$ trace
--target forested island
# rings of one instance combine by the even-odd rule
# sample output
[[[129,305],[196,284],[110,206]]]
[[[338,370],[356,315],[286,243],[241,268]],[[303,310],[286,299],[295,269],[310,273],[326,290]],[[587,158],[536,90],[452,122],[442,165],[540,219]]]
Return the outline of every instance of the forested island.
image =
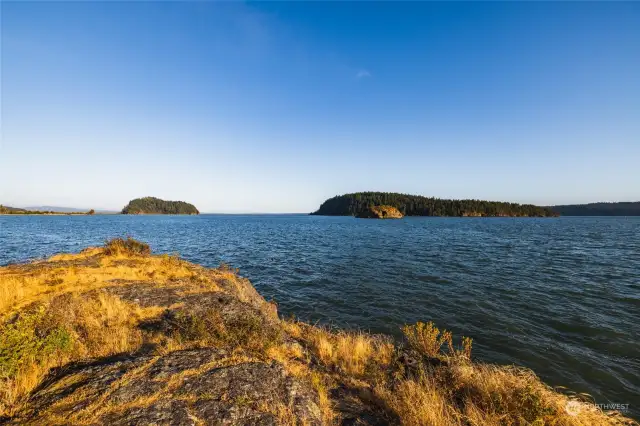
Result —
[[[453,200],[396,193],[380,192],[360,192],[336,196],[325,201],[313,215],[346,216],[361,216],[363,211],[367,211],[373,206],[388,206],[395,207],[403,216],[445,216],[464,217],[468,216],[475,217],[552,217],[560,215],[548,208],[533,205],[479,200]]]
[[[549,208],[555,212],[563,216],[640,216],[640,201],[638,202],[610,202],[612,203],[602,202],[585,204],[567,205],[562,205],[550,206]]]
[[[167,201],[152,197],[145,197],[132,200],[122,209],[122,214],[177,214],[196,215],[200,213],[194,205],[183,201]]]

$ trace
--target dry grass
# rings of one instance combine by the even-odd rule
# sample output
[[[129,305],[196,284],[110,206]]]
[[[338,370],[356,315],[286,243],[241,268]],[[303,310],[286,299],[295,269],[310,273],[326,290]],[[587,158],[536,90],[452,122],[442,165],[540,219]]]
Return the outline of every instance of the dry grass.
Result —
[[[537,378],[534,373],[527,369],[470,362],[472,339],[462,338],[460,347],[454,347],[452,333],[439,329],[432,323],[419,323],[403,328],[407,347],[396,347],[386,338],[358,332],[335,332],[293,321],[285,321],[285,328],[289,335],[301,341],[327,370],[317,372],[319,380],[333,388],[340,384],[360,389],[361,402],[371,410],[376,411],[389,422],[412,426],[450,426],[559,425],[572,426],[637,424],[615,413],[605,413],[587,404],[577,413],[569,414],[566,409],[570,398],[551,389]],[[410,367],[404,364],[396,357],[406,352],[425,359]]]
[[[397,417],[403,425],[411,426],[432,425],[457,425],[461,424],[452,412],[451,404],[446,399],[431,378],[423,376],[415,379],[402,380],[394,387],[380,385],[375,390],[377,395]]]
[[[293,376],[308,383],[317,393],[319,406],[324,425],[334,425],[338,416],[334,407],[335,403],[330,399],[330,390],[335,386],[335,382],[331,376],[318,371],[314,371],[310,366],[310,359],[309,355],[301,345],[289,342],[270,347],[266,353],[267,358],[280,362],[289,373]],[[292,322],[285,322],[285,329],[299,330],[299,324]]]
[[[440,355],[442,346],[445,344],[452,346],[452,336],[451,332],[445,331],[440,331],[432,322],[426,323],[419,322],[414,325],[407,325],[403,327],[403,332],[408,342],[409,346],[426,355],[432,357],[436,357]]]
[[[105,247],[87,249],[77,254],[60,254],[41,262],[0,268],[0,416],[10,416],[24,408],[26,399],[51,368],[75,361],[137,351],[145,344],[155,344],[158,355],[193,347],[222,347],[231,351],[229,358],[215,363],[229,365],[250,360],[277,361],[293,376],[309,384],[317,393],[323,424],[339,424],[348,401],[352,409],[394,424],[441,426],[555,425],[572,426],[634,424],[622,416],[604,413],[590,405],[580,405],[577,413],[569,414],[566,409],[569,397],[553,391],[528,370],[471,362],[472,339],[462,338],[460,347],[455,347],[452,334],[428,322],[403,327],[405,342],[394,343],[390,338],[356,331],[335,331],[292,320],[277,320],[275,306],[261,301],[251,284],[231,268],[209,269],[190,264],[174,256],[153,256],[147,245],[130,239],[118,239],[107,243]],[[139,305],[122,299],[105,289],[133,282],[165,288],[180,288],[183,295],[216,292],[228,293],[252,307],[227,319],[214,309],[191,311],[184,306],[173,309],[170,317],[164,307]],[[173,376],[162,390],[119,407],[101,404],[102,398],[79,412],[59,417],[61,411],[52,411],[42,418],[49,424],[61,423],[91,424],[102,414],[133,407],[143,407],[169,395],[185,378],[213,365],[203,365]],[[280,424],[301,424],[290,406],[274,404],[262,410],[274,414]],[[163,318],[166,328],[160,333],[143,331],[141,324]],[[57,407],[70,407],[86,396],[74,393],[55,403]],[[123,376],[107,390],[107,394],[144,371],[135,370]],[[73,375],[67,380],[80,380]]]
[[[20,266],[11,266],[0,269],[0,318],[7,316],[34,302],[46,301],[49,297],[69,292],[90,290],[104,287],[114,280],[153,282],[164,286],[168,281],[183,278],[197,278],[197,270],[181,260],[171,256],[139,257],[133,264],[125,263],[132,259],[124,252],[106,256],[104,249],[95,249],[99,251],[83,252],[76,255],[57,255],[45,261],[32,264],[26,270]],[[88,261],[95,256],[100,256],[96,265]],[[60,260],[68,261],[72,265],[59,265]]]
[[[147,256],[151,254],[151,250],[149,245],[136,240],[128,236],[127,239],[117,238],[107,241],[104,247],[104,254],[111,256],[115,255],[138,256]]]
[[[608,415],[586,404],[577,413],[569,414],[566,409],[569,398],[552,390],[541,382],[531,371],[521,369],[478,364],[464,363],[431,372],[423,371],[416,377],[398,381],[394,384],[385,383],[377,385],[375,392],[388,408],[399,419],[401,424],[409,426],[480,425],[494,426],[513,425],[539,425],[594,426],[634,424],[628,419],[613,415]]]
[[[202,275],[204,269],[189,264],[173,256],[149,256],[148,246],[130,239],[118,239],[106,243],[105,247],[87,249],[77,254],[58,254],[44,261],[23,265],[16,265],[0,268],[0,415],[12,415],[23,403],[29,392],[37,386],[50,369],[73,361],[135,351],[140,348],[144,340],[139,325],[142,321],[159,316],[164,309],[159,307],[143,308],[137,304],[124,301],[101,288],[129,282],[148,282],[161,287],[171,286],[174,280],[191,280],[202,292],[219,290],[214,280]],[[180,348],[180,342],[166,342],[174,348]]]
[[[394,348],[393,344],[387,336],[376,336],[357,331],[355,332],[341,331],[333,333],[324,328],[306,326],[304,339],[308,342],[311,349],[325,365],[330,366],[339,371],[350,375],[359,376],[364,375],[367,369],[372,368],[378,370],[386,368],[391,361]]]
[[[210,346],[217,347],[236,348],[240,347],[249,352],[263,353],[279,343],[282,337],[279,329],[272,327],[261,318],[258,313],[248,310],[229,319],[224,319],[218,311],[210,309],[196,313],[180,311],[167,320],[168,331],[171,337],[182,347],[189,347],[196,346],[203,347]]]
[[[157,316],[161,310],[154,308],[142,308],[135,304],[125,302],[115,296],[101,291],[85,295],[67,294],[54,298],[49,303],[36,305],[29,311],[21,313],[14,321],[0,327],[1,338],[0,343],[0,412],[13,413],[32,389],[36,387],[51,368],[60,366],[73,361],[135,351],[142,345],[142,334],[137,325],[144,319]]]
[[[452,332],[438,329],[433,322],[424,323],[418,322],[413,325],[405,325],[402,330],[409,346],[415,350],[429,357],[436,358],[443,355],[442,350],[443,346],[448,350],[448,354],[454,356],[463,356],[470,359],[472,348],[472,339],[468,337],[462,337],[462,344],[461,348],[455,348],[453,343]]]
[[[270,404],[263,403],[258,405],[258,409],[263,412],[273,414],[277,420],[277,424],[283,426],[305,426],[309,423],[297,418],[293,409],[292,405],[286,405],[282,403]]]
[[[374,391],[380,400],[382,406],[404,425],[413,426],[478,425],[496,426],[511,425],[563,425],[570,426],[635,424],[630,420],[613,413],[604,413],[592,406],[584,405],[576,412],[570,414],[566,408],[570,398],[553,390],[542,382],[533,372],[527,369],[470,362],[471,340],[463,337],[461,348],[454,348],[451,332],[440,330],[431,323],[417,323],[416,325],[403,327],[409,348],[430,359],[438,358],[437,364],[429,361],[420,364],[408,375],[404,368],[394,372],[394,380],[382,379],[374,383]]]

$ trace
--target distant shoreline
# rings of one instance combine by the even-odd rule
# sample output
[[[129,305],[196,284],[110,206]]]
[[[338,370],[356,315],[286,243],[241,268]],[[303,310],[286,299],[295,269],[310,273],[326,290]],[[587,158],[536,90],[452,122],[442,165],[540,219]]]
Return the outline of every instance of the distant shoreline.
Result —
[[[89,216],[100,215],[96,213],[97,214],[90,215],[86,213],[0,213],[0,216]]]
[[[351,217],[358,220],[357,217],[349,215],[324,215],[305,213],[201,213],[198,215],[176,214],[150,213],[127,215],[117,212],[112,213],[96,213],[92,215],[84,213],[0,213],[0,216],[306,216],[333,217]],[[512,218],[516,219],[520,218],[525,219],[556,219],[560,217],[567,218],[601,218],[610,217],[621,218],[640,217],[640,215],[561,215],[559,216],[550,216],[546,217],[536,216],[405,216],[401,219],[426,218],[453,218],[472,219],[476,218],[489,219]]]

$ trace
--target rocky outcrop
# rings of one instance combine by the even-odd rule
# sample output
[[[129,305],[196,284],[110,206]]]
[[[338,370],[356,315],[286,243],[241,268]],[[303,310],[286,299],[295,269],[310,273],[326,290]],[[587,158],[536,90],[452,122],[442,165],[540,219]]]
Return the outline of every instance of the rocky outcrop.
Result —
[[[212,348],[200,348],[172,352],[161,356],[123,356],[66,368],[50,379],[34,394],[30,405],[33,413],[25,423],[44,424],[55,419],[63,419],[71,412],[97,412],[90,421],[96,424],[123,425],[196,425],[209,424],[258,425],[279,425],[277,408],[281,407],[311,425],[321,424],[316,394],[310,387],[287,374],[281,364],[260,362],[237,362],[230,351]]]
[[[370,206],[367,208],[360,211],[356,214],[356,217],[361,218],[367,218],[390,219],[398,219],[403,217],[402,213],[396,208],[392,206],[384,205],[378,206]]]
[[[0,418],[8,424],[209,425],[276,425],[298,420],[310,425],[322,425],[319,395],[310,380],[295,376],[279,361],[268,355],[269,351],[284,351],[295,342],[285,334],[274,304],[265,301],[248,281],[229,268],[208,269],[170,257],[140,255],[129,246],[130,254],[122,250],[113,255],[108,249],[89,249],[77,255],[62,255],[44,262],[9,267],[7,272],[48,276],[64,267],[73,268],[87,285],[77,295],[63,291],[64,281],[51,281],[52,298],[42,306],[44,324],[39,317],[28,324],[45,336],[50,328],[63,329],[79,354],[60,352],[61,366],[52,369],[11,417]],[[145,268],[149,272],[139,280],[131,279],[131,273]],[[115,346],[108,356],[91,356],[91,353],[105,353],[104,346]],[[112,279],[98,280],[107,271],[119,271]],[[119,340],[131,340],[128,351],[121,351]],[[93,318],[96,306],[111,313]],[[89,317],[100,320],[94,329],[88,327]],[[122,316],[122,322],[114,323],[108,318]],[[129,309],[129,313],[113,312],[114,308]],[[3,396],[0,391],[0,409]]]

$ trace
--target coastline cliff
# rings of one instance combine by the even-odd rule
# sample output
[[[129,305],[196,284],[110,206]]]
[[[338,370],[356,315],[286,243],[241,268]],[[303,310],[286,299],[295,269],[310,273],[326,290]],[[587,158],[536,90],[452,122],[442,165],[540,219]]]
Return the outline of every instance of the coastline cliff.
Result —
[[[450,333],[426,322],[403,327],[404,341],[357,331],[333,330],[278,316],[275,304],[265,301],[248,281],[227,265],[212,270],[169,255],[153,255],[148,245],[132,239],[115,239],[100,247],[88,248],[77,254],[59,254],[43,261],[0,267],[0,403],[0,423],[15,424],[280,424],[284,425],[381,424],[427,425],[607,425],[634,424],[631,420],[553,391],[530,371],[516,367],[485,364],[472,360],[472,339],[454,340]]]
[[[403,217],[403,215],[397,208],[390,206],[383,205],[381,206],[371,206],[362,209],[358,211],[355,215],[355,217],[360,218],[366,218],[389,219],[399,219]]]

